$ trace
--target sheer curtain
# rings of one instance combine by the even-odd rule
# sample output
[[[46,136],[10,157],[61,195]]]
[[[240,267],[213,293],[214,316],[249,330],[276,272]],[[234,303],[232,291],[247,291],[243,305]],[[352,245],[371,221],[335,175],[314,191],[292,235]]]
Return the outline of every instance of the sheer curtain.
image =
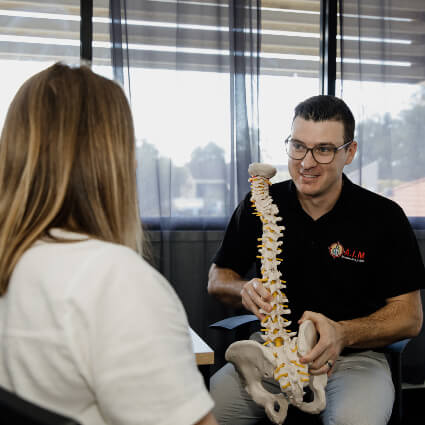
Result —
[[[357,120],[356,137],[359,143],[357,158],[352,165],[349,175],[354,181],[399,203],[411,220],[423,255],[425,250],[425,150],[423,141],[425,132],[425,68],[423,42],[425,35],[425,2],[416,0],[371,2],[364,0],[343,0],[340,23],[340,47],[340,76],[337,93],[343,97],[352,108]],[[423,384],[425,377],[425,329],[421,334],[410,342],[403,355],[403,381],[413,384]],[[422,290],[422,299],[425,304],[425,294]]]
[[[409,217],[421,217],[421,221],[425,224],[425,150],[423,146],[423,134],[425,134],[425,63],[423,57],[423,42],[425,35],[425,2],[416,0],[395,1],[385,0],[374,2],[363,0],[345,0],[341,11],[340,32],[343,36],[340,40],[340,77],[337,83],[337,94],[343,97],[352,108],[357,120],[357,137],[359,144],[358,156],[352,165],[350,175],[357,183],[393,199],[401,205]]]
[[[260,66],[261,8],[259,0],[252,1],[236,0],[230,3],[229,12],[229,35],[230,39],[229,52],[230,59],[231,105],[232,124],[231,145],[232,159],[230,163],[231,173],[231,194],[233,198],[230,204],[231,209],[250,190],[247,178],[247,167],[251,162],[260,160],[259,149],[259,113],[258,109]]]
[[[109,0],[111,57],[114,78],[122,84],[128,94],[135,120],[139,195],[142,221],[149,230],[154,258],[154,264],[171,282],[185,305],[191,325],[204,337],[209,323],[230,313],[228,309],[208,296],[206,288],[208,267],[222,237],[225,225],[235,206],[249,190],[247,169],[250,162],[259,161],[258,95],[260,48],[260,2],[251,0],[210,0],[206,2],[195,0]]]
[[[191,0],[150,0],[146,1],[110,0],[112,59],[114,77],[123,84],[129,95],[136,121],[137,148],[140,165],[139,181],[141,214],[146,222],[159,224],[163,229],[188,225],[192,228],[215,222],[219,218],[227,217],[241,198],[249,189],[246,170],[250,162],[259,161],[258,106],[258,95],[260,36],[260,2],[243,0],[202,2]]]

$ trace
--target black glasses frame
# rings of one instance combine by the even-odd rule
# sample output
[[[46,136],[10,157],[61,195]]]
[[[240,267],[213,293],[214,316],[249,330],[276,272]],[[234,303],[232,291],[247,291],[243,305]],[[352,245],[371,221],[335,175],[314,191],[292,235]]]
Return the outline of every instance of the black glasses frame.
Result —
[[[304,159],[308,153],[310,151],[314,160],[318,163],[321,164],[327,164],[331,163],[334,159],[337,152],[345,147],[349,146],[353,141],[353,140],[349,141],[338,147],[334,147],[332,148],[333,152],[333,156],[331,160],[327,162],[323,162],[316,159],[314,155],[314,149],[318,147],[316,146],[313,148],[308,148],[308,147],[304,145],[306,150],[305,155],[301,158],[295,158],[290,155],[288,147],[291,137],[292,136],[288,136],[285,140],[284,142],[286,147],[286,151],[289,157],[294,160],[300,160],[300,161]]]

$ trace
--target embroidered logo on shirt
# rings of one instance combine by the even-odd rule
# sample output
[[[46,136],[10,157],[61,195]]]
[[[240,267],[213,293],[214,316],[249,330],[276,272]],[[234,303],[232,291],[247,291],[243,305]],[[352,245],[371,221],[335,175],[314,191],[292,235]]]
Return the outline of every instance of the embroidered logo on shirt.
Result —
[[[330,254],[333,258],[337,258],[339,257],[343,254],[344,250],[343,246],[338,242],[331,244],[328,249]]]
[[[328,248],[330,255],[334,258],[340,258],[352,261],[361,263],[365,262],[365,252],[359,250],[348,248],[345,249],[340,242],[336,242],[331,244]]]

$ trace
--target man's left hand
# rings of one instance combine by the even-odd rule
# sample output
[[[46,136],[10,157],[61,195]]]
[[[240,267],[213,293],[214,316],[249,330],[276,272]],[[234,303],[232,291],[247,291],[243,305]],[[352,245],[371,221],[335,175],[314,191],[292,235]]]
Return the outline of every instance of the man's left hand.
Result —
[[[300,324],[306,320],[311,320],[313,323],[319,335],[319,339],[317,343],[308,354],[300,358],[301,363],[310,363],[309,372],[313,375],[317,375],[327,373],[330,377],[336,361],[344,347],[344,334],[342,325],[334,321],[319,313],[309,311],[305,311],[298,323]]]

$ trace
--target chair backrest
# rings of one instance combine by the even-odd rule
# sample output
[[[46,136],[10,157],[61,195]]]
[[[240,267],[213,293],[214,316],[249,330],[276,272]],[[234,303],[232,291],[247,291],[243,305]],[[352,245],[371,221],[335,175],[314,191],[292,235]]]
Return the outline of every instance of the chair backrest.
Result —
[[[17,395],[10,392],[0,387],[0,415],[1,423],[15,425],[80,425],[79,423],[72,419],[43,408],[25,400]]]

